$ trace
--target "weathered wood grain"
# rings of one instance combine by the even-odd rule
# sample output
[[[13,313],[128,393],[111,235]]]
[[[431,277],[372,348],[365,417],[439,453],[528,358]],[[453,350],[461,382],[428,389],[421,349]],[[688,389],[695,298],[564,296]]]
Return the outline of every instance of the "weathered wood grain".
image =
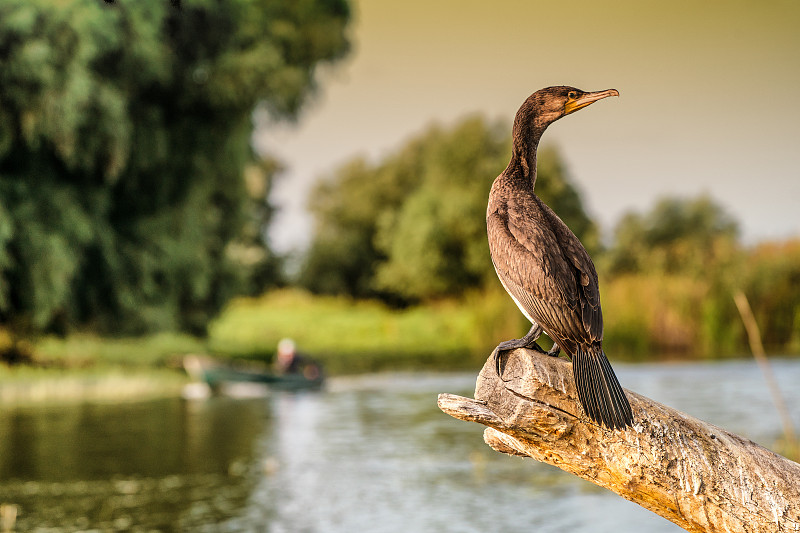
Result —
[[[770,451],[751,441],[627,390],[634,417],[634,426],[625,430],[607,430],[585,417],[578,401],[569,361],[521,349],[509,353],[500,378],[495,371],[494,358],[490,357],[478,377],[474,399],[447,394],[439,395],[439,406],[446,413],[457,418],[487,425],[483,438],[496,451],[530,457],[555,466],[608,489],[658,514],[691,532],[757,532],[800,531],[800,465]]]

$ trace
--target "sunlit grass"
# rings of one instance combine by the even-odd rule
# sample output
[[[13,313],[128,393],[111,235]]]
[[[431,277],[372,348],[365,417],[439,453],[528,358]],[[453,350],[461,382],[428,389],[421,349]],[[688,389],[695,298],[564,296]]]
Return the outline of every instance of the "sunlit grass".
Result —
[[[323,361],[330,372],[339,374],[394,369],[450,369],[479,367],[486,356],[481,343],[485,340],[476,335],[476,308],[460,303],[449,301],[396,311],[374,301],[358,301],[336,297],[316,297],[294,289],[269,293],[259,298],[237,299],[211,326],[209,332],[209,347],[214,351],[255,358],[271,358],[279,340],[287,336],[296,342],[299,349]]]
[[[298,290],[287,289],[268,293],[256,298],[234,299],[210,326],[207,340],[170,332],[135,338],[109,338],[83,333],[63,337],[43,337],[33,344],[34,359],[38,364],[55,372],[62,370],[178,367],[181,356],[190,353],[208,353],[221,357],[245,358],[272,361],[279,339],[287,337],[295,341],[300,351],[322,361],[330,374],[347,374],[389,370],[434,369],[438,370],[479,369],[498,341],[523,334],[525,325],[510,300],[500,293],[489,291],[467,295],[463,301],[447,300],[399,310],[390,308],[376,301],[358,301],[341,297],[317,296]]]
[[[163,366],[175,357],[188,353],[205,351],[205,341],[185,334],[169,333],[160,333],[148,336],[125,338],[111,338],[88,334],[74,334],[64,338],[56,337],[46,337],[37,341],[34,346],[36,359],[46,366],[57,366],[75,368],[103,365],[152,367]]]
[[[742,354],[741,343],[743,328],[734,308],[732,294],[723,287],[715,286],[706,280],[680,275],[637,274],[617,277],[600,284],[604,321],[604,346],[607,354],[638,360],[649,360],[666,357],[695,358],[722,358]]]
[[[34,364],[0,365],[0,404],[23,404],[33,402],[94,401],[121,401],[177,394],[189,378],[180,368],[181,358],[186,353],[205,352],[205,342],[187,335],[164,333],[138,338],[106,338],[88,334],[75,334],[65,338],[43,337],[29,346]]]

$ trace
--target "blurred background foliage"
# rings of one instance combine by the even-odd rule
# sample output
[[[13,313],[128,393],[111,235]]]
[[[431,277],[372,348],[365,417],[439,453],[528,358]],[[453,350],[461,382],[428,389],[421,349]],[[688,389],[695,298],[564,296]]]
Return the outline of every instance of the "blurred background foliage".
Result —
[[[316,65],[341,59],[348,50],[349,5],[343,0],[221,0],[183,0],[179,7],[162,0],[109,3],[79,0],[8,0],[0,5],[0,248],[0,320],[17,333],[66,332],[78,326],[102,333],[135,334],[164,329],[181,329],[202,335],[208,321],[233,295],[258,291],[280,282],[280,264],[263,238],[274,208],[265,201],[279,165],[254,154],[249,143],[255,110],[290,119],[314,90]]]
[[[310,206],[315,218],[315,235],[297,280],[299,286],[313,293],[377,299],[390,306],[429,305],[454,298],[472,307],[473,317],[462,344],[462,353],[487,352],[496,340],[519,336],[527,330],[526,323],[496,280],[488,253],[485,231],[486,198],[493,178],[506,166],[510,152],[509,124],[471,117],[449,127],[433,126],[375,163],[356,158],[322,180],[312,194]],[[728,356],[747,353],[747,339],[731,294],[740,289],[749,295],[767,345],[772,352],[793,353],[800,351],[800,262],[797,255],[800,241],[746,246],[741,242],[737,220],[709,196],[662,198],[646,211],[629,213],[620,220],[608,241],[603,243],[556,148],[546,146],[540,153],[537,193],[567,222],[595,259],[601,279],[605,320],[605,340],[609,352],[637,359],[658,356]]]
[[[0,351],[10,360],[26,339],[41,337],[37,350],[47,358],[74,361],[101,351],[91,336],[126,336],[181,331],[197,336],[153,337],[151,359],[161,360],[171,351],[198,350],[198,336],[208,350],[251,357],[270,357],[279,338],[289,336],[327,360],[333,371],[478,365],[498,341],[524,334],[527,325],[494,276],[486,242],[485,211],[489,186],[509,161],[510,124],[472,116],[451,125],[433,125],[379,160],[356,158],[321,178],[308,203],[316,224],[311,246],[292,274],[271,250],[265,236],[276,206],[268,204],[271,185],[282,169],[279,162],[252,152],[253,116],[293,120],[316,89],[317,66],[341,60],[348,52],[349,9],[345,0],[183,0],[179,8],[163,0],[121,2],[9,0],[0,5],[0,303]],[[623,216],[608,240],[603,241],[556,147],[540,150],[537,192],[576,233],[595,260],[601,277],[607,353],[642,358],[668,354],[714,357],[745,353],[747,344],[731,295],[738,288],[748,295],[770,351],[800,353],[800,240],[747,246],[741,242],[736,221],[709,196],[664,198],[648,209]],[[125,340],[114,345],[115,361],[137,358]]]
[[[376,164],[357,158],[321,181],[311,195],[310,208],[315,218],[315,235],[299,276],[299,285],[313,292],[361,297],[377,297],[390,302],[411,303],[461,295],[466,291],[484,286],[495,275],[487,252],[485,218],[487,197],[492,181],[508,164],[511,142],[509,125],[501,121],[490,123],[479,117],[470,117],[448,128],[434,125]],[[598,250],[598,229],[587,215],[555,149],[546,147],[540,152],[538,193],[573,229],[590,250]]]

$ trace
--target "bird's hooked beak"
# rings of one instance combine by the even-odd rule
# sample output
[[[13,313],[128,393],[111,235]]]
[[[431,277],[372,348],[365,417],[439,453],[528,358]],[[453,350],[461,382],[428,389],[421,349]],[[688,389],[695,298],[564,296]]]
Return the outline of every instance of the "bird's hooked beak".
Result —
[[[567,115],[585,107],[601,99],[612,96],[619,96],[619,92],[615,88],[602,91],[584,93],[576,98],[568,100],[564,109],[564,114]]]

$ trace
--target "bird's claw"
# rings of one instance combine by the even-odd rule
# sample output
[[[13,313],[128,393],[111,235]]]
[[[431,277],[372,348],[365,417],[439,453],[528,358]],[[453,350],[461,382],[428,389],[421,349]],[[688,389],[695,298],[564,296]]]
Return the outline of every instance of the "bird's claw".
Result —
[[[528,345],[527,347],[539,353],[544,354],[549,353],[539,346],[537,342],[533,342],[533,343]]]

